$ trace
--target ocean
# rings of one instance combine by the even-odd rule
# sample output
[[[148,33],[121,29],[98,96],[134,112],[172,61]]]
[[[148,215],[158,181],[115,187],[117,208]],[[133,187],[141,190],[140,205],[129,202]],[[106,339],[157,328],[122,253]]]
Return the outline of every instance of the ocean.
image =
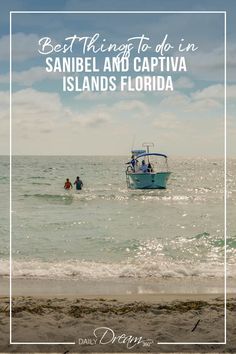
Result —
[[[126,186],[125,169],[129,157],[81,156],[14,156],[12,167],[12,246],[13,274],[15,278],[54,279],[103,279],[134,278],[138,279],[177,278],[223,278],[224,273],[224,159],[188,158],[173,158],[169,160],[169,167],[172,172],[166,190],[128,190]],[[9,275],[9,157],[0,157],[0,181],[1,205],[0,276]],[[233,217],[236,201],[236,187],[234,178],[236,171],[236,160],[231,158],[228,162],[227,184],[228,213],[227,256],[231,277],[235,277],[236,249],[236,221]],[[66,178],[70,178],[72,184],[78,174],[85,185],[82,191],[65,191],[63,187]]]

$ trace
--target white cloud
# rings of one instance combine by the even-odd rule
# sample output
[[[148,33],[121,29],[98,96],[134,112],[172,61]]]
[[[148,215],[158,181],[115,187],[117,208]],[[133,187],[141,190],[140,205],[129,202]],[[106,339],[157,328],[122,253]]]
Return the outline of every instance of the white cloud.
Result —
[[[186,112],[196,112],[200,113],[202,111],[208,111],[214,109],[220,108],[222,107],[222,103],[217,98],[205,97],[201,95],[198,96],[198,94],[194,93],[190,96],[188,96],[177,91],[174,92],[167,96],[160,102],[160,106],[163,110],[167,109],[168,110],[172,109],[174,110],[178,110],[183,113]]]
[[[78,95],[75,96],[76,101],[77,100],[92,101],[100,101],[115,100],[119,100],[142,99],[146,95],[142,92],[129,92],[126,90],[122,91],[116,90],[117,91],[112,91],[92,92],[86,91],[82,92]]]
[[[183,77],[178,78],[173,84],[175,89],[179,89],[192,88],[194,87],[194,83],[190,78],[186,77],[183,76]]]
[[[9,106],[9,91],[0,91],[0,98],[1,108],[0,112],[1,112]]]
[[[63,75],[59,73],[48,73],[45,69],[44,67],[36,66],[38,67],[33,67],[28,70],[23,71],[19,72],[13,71],[12,76],[12,82],[14,82],[22,85],[23,86],[30,86],[36,82],[40,82],[44,80],[49,79],[55,80],[60,78]],[[5,75],[0,75],[0,83],[8,83],[9,81],[9,74],[3,74]]]
[[[42,92],[29,88],[13,93],[13,145],[17,152],[24,154],[29,153],[72,154],[79,149],[79,154],[92,153],[124,153],[129,151],[130,140],[134,133],[138,140],[147,140],[157,142],[161,149],[176,154],[186,153],[186,145],[189,153],[199,150],[214,154],[221,153],[223,141],[223,104],[220,99],[217,87],[208,86],[204,90],[204,95],[197,91],[191,96],[185,95],[177,91],[167,96],[145,96],[143,100],[119,100],[102,102],[90,101],[83,105],[68,106],[63,103],[59,94],[51,92]],[[1,141],[7,141],[9,134],[9,92],[0,92]],[[230,132],[232,131],[233,117],[233,104],[228,109],[231,116]],[[228,86],[231,96],[235,93],[235,86]],[[208,146],[211,140],[211,147]]]
[[[199,90],[191,95],[195,99],[214,99],[223,100],[224,98],[224,87],[222,84],[218,84],[216,85],[212,85],[203,89],[204,90]],[[236,97],[236,85],[228,85],[227,88],[227,99],[235,99]]]
[[[101,111],[92,111],[87,117],[83,117],[85,118],[83,121],[85,125],[90,127],[95,128],[102,125],[109,123],[111,119],[109,112],[104,112],[103,110]]]
[[[56,113],[61,115],[65,113],[62,110],[63,107],[58,93],[52,93],[39,91],[29,88],[28,89],[24,89],[16,92],[12,94],[13,115],[16,115],[16,119],[20,117],[20,114],[24,115],[34,115],[39,118],[54,118],[54,114]]]
[[[5,35],[0,38],[0,56],[1,60],[4,60],[9,61],[9,57],[10,43],[10,37],[9,35]]]
[[[198,99],[196,100],[203,99],[213,98],[216,99],[220,99],[220,100],[224,98],[224,89],[223,85],[219,84],[215,85],[213,85],[205,88],[201,90],[199,90],[192,94],[193,99]]]
[[[68,129],[75,128],[79,126],[93,126],[108,122],[110,118],[110,113],[105,111],[102,107],[93,107],[86,112],[79,112],[68,107],[63,104],[58,93],[40,91],[30,88],[25,89],[13,93],[12,98],[12,118],[13,126],[17,127],[17,130],[15,130],[17,135],[27,135],[27,133],[42,132],[47,132],[59,129],[70,128]],[[1,111],[0,118],[5,118],[9,119],[9,92],[0,92],[0,97]]]
[[[188,65],[188,70],[194,78],[208,81],[209,80],[216,82],[224,82],[224,47],[223,40],[221,46],[216,47],[210,51],[199,51],[190,55],[187,61]],[[227,78],[228,82],[232,82],[236,80],[236,45],[232,45],[231,42],[227,47],[227,70],[228,74],[229,74]]]
[[[157,119],[154,120],[153,125],[156,128],[164,130],[168,129],[169,130],[175,130],[179,127],[180,123],[175,114],[171,112],[164,112],[159,114]]]
[[[137,100],[123,100],[116,103],[114,108],[115,110],[118,109],[122,111],[137,111],[140,113],[144,113],[148,111],[148,107],[147,104],[141,101]]]
[[[175,91],[168,94],[168,95],[163,98],[159,104],[160,107],[164,109],[165,108],[171,108],[176,109],[176,107],[180,107],[182,108],[188,106],[190,102],[190,98],[188,96],[177,91]]]
[[[227,99],[235,99],[236,97],[236,85],[227,85],[227,91],[226,96],[227,94]]]
[[[132,92],[120,91],[115,91],[94,92],[85,91],[80,94],[75,96],[76,101],[77,100],[92,101],[100,101],[115,100],[124,99],[122,100],[135,99],[140,99],[144,97],[144,93],[142,92]]]
[[[12,35],[12,58],[13,62],[16,61],[23,61],[37,56],[38,55],[38,44],[39,36],[35,34],[27,34],[21,33],[20,32]],[[10,61],[9,60],[10,41],[10,37],[9,35],[5,35],[0,38],[0,60]]]

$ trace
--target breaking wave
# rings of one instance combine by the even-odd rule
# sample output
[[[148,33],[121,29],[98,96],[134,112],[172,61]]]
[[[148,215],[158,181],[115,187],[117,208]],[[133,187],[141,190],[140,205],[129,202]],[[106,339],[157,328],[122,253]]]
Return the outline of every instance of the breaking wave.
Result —
[[[157,264],[153,263],[149,264],[119,263],[114,264],[106,263],[82,261],[45,262],[33,260],[35,261],[14,261],[12,265],[12,273],[15,278],[46,279],[75,279],[94,280],[105,279],[128,278],[179,278],[190,277],[211,278],[218,277],[220,278],[224,276],[224,264],[205,265],[200,263],[190,267],[188,264],[169,264]],[[7,277],[9,276],[9,261],[0,261],[0,276]],[[229,276],[236,276],[236,269],[232,267]]]

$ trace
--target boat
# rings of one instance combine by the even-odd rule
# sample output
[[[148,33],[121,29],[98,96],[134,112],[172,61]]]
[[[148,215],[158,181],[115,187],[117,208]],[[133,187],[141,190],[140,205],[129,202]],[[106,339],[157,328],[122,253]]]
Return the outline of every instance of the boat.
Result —
[[[154,143],[144,143],[143,145],[147,149],[133,150],[131,151],[132,155],[131,160],[127,162],[126,177],[127,187],[131,189],[166,189],[168,180],[171,173],[168,166],[168,159],[167,155],[160,153],[155,153],[149,151],[150,146],[154,147]],[[162,163],[159,162],[160,158],[162,159]]]

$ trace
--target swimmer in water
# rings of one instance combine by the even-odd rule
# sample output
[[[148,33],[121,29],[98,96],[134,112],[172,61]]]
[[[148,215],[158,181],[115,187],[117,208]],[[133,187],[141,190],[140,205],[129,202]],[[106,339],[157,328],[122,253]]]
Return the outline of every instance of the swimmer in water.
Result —
[[[73,187],[69,179],[70,178],[67,178],[65,184],[64,185],[64,189],[69,190],[73,188]]]
[[[79,176],[77,176],[76,181],[75,179],[74,185],[76,185],[76,190],[81,190],[83,186],[83,183]]]

